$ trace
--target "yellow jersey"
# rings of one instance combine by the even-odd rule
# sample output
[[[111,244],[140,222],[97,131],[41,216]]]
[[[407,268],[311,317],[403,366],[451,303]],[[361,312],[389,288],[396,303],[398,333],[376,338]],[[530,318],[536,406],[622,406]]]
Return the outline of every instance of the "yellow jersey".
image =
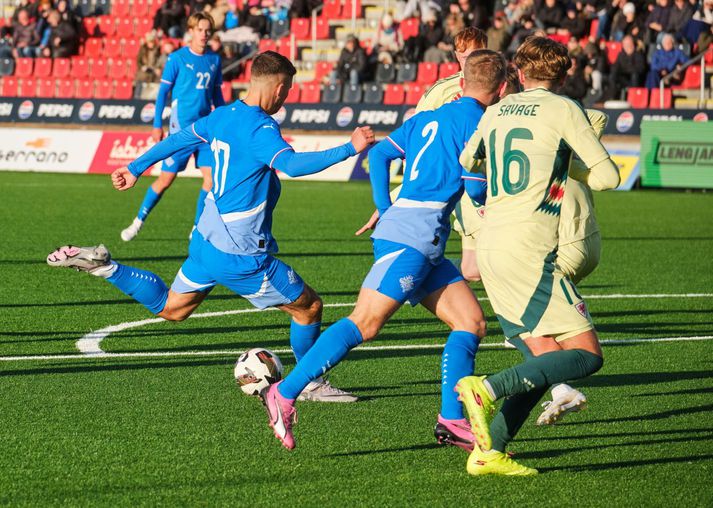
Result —
[[[416,107],[416,114],[425,111],[429,111],[437,109],[443,105],[461,98],[463,90],[463,74],[462,71],[438,81],[426,91],[419,101]]]

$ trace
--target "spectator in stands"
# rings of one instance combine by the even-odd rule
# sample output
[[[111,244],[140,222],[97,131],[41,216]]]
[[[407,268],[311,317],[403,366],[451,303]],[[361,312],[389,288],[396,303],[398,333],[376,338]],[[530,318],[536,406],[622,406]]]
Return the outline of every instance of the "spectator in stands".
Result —
[[[367,65],[367,57],[356,36],[351,33],[346,40],[345,45],[340,54],[339,59],[334,70],[330,72],[329,81],[331,84],[342,83],[348,83],[352,85],[357,85],[362,82]]]
[[[658,44],[665,31],[666,27],[668,26],[670,14],[670,6],[668,0],[657,0],[656,4],[650,12],[646,22],[648,33],[645,42],[650,43],[654,42]]]
[[[154,19],[153,28],[172,38],[181,38],[183,34],[185,23],[187,19],[187,7],[183,0],[166,0],[157,11]]]
[[[512,27],[515,27],[525,22],[528,18],[532,18],[534,11],[534,4],[533,0],[509,0],[503,10],[504,14],[505,13],[508,25]]]
[[[48,45],[44,48],[42,52],[45,57],[60,58],[66,58],[76,54],[78,50],[79,34],[70,21],[63,20],[60,13],[53,9],[48,15],[48,21],[50,29]]]
[[[150,31],[144,36],[137,55],[137,72],[134,79],[136,83],[159,83],[162,71],[162,67],[160,63],[161,51],[158,44],[157,36],[155,31]]]
[[[312,11],[320,5],[323,4],[323,0],[293,0],[290,7],[290,18],[306,18],[311,17]]]
[[[502,10],[495,13],[492,26],[487,31],[487,49],[488,49],[500,52],[504,52],[510,43],[511,38],[506,16]]]
[[[189,11],[189,15],[196,12],[201,12],[205,10],[207,6],[209,9],[215,4],[215,0],[189,0],[188,3]]]
[[[225,29],[226,14],[229,12],[231,8],[227,0],[215,0],[213,4],[209,4],[204,8],[204,12],[208,13],[213,19],[217,31]]]
[[[226,13],[225,18],[224,28],[226,31],[239,27],[239,22],[240,14],[236,1],[229,2],[229,9]]]
[[[642,37],[644,29],[643,18],[636,13],[636,7],[634,3],[630,2],[624,4],[620,12],[615,15],[613,20],[611,32],[611,40],[621,42],[625,36],[629,35],[638,38]]]
[[[56,11],[60,14],[61,20],[70,24],[78,35],[80,33],[81,23],[80,19],[74,12],[70,7],[68,0],[59,0],[56,5]]]
[[[13,44],[15,53],[15,57],[37,57],[39,51],[40,37],[36,30],[36,23],[31,20],[28,10],[22,9],[18,11],[17,21],[13,27]]]
[[[485,2],[474,0],[454,0],[450,5],[450,13],[453,14],[460,15],[463,19],[465,27],[469,26],[478,28],[484,30],[489,26],[489,20],[488,11]]]
[[[424,62],[442,63],[454,61],[454,48],[455,50],[454,39],[455,35],[465,28],[462,16],[458,14],[450,14],[446,17],[445,24],[444,37],[437,45],[427,49],[424,56]]]
[[[618,55],[616,60],[612,66],[609,78],[609,87],[607,93],[609,99],[619,100],[621,97],[621,93],[624,88],[641,86],[645,76],[647,63],[645,55],[637,47],[634,38],[630,35],[626,35],[622,40],[622,50]]]
[[[166,64],[169,55],[176,49],[174,43],[170,40],[165,40],[161,45],[161,54],[158,61],[158,66],[162,71]]]
[[[26,11],[31,19],[35,19],[37,16],[37,10],[38,4],[33,0],[20,0],[17,4],[17,6],[12,16],[11,21],[14,26],[18,21],[19,11]]]
[[[211,37],[208,42],[208,46],[212,51],[221,56],[221,60],[223,56],[223,45],[221,39],[220,34],[214,33]]]
[[[536,16],[535,21],[538,27],[543,29],[548,33],[554,33],[561,25],[564,18],[563,6],[559,0],[545,0],[545,2],[536,9]]]
[[[668,23],[666,28],[666,32],[673,34],[677,37],[679,37],[683,29],[693,16],[694,12],[694,7],[686,0],[674,0],[673,4],[670,9]]]
[[[675,40],[672,34],[664,34],[661,44],[661,48],[656,50],[652,56],[651,65],[651,69],[647,77],[646,84],[647,88],[658,88],[661,79],[671,75],[667,80],[666,86],[679,84],[683,78],[682,65],[686,62],[687,58],[685,54],[679,49],[675,47]]]
[[[9,26],[0,27],[0,59],[13,59],[13,43],[11,30]]]
[[[561,28],[557,30],[557,33],[564,35],[570,35],[578,39],[583,38],[587,33],[587,22],[583,13],[578,13],[577,9],[573,5],[567,8],[566,14],[561,23]]]
[[[581,60],[580,64],[586,60],[583,49],[576,37],[572,36],[567,40],[567,48],[570,58],[575,59]]]
[[[240,56],[237,52],[237,49],[235,44],[230,43],[223,46],[222,65],[224,82],[228,82],[237,79],[242,72],[244,66],[236,63],[240,60]]]
[[[507,54],[513,55],[517,49],[527,38],[536,33],[538,29],[536,27],[533,18],[530,16],[523,16],[520,23],[515,30],[510,44],[507,50]]]
[[[701,29],[696,40],[697,49],[698,53],[704,53],[713,42],[713,0],[704,0],[703,3],[695,13],[692,19],[697,23],[701,24]]]
[[[49,35],[50,27],[47,18],[50,12],[53,8],[51,0],[39,0],[37,10],[37,15],[35,19],[36,25],[36,30],[39,35],[42,40]]]
[[[572,64],[559,91],[559,94],[564,95],[576,101],[581,104],[587,92],[587,84],[585,80],[583,72],[581,68],[579,60],[576,57],[571,59]]]
[[[422,16],[426,11],[431,11],[437,14],[441,14],[443,7],[444,0],[397,0],[395,3],[395,18],[400,21],[408,18],[415,17],[417,10]]]
[[[591,42],[586,44],[584,48],[582,61],[583,72],[586,84],[589,90],[585,102],[587,107],[603,98],[604,92],[603,88],[604,78],[608,73],[608,61],[605,52]]]
[[[378,63],[393,64],[403,48],[404,43],[400,31],[396,30],[392,16],[386,13],[381,20],[380,27],[376,40],[376,45],[373,52],[377,54]]]
[[[268,21],[260,5],[260,0],[248,0],[241,14],[240,22],[240,26],[248,27],[252,29],[258,36],[263,37],[268,33]]]

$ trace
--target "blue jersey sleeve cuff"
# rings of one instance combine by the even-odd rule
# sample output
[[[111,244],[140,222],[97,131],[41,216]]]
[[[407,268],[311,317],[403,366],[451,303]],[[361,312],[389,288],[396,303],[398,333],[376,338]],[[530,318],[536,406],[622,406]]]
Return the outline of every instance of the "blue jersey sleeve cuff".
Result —
[[[132,175],[138,178],[142,175],[143,172],[138,170],[133,162],[128,164],[127,168]]]

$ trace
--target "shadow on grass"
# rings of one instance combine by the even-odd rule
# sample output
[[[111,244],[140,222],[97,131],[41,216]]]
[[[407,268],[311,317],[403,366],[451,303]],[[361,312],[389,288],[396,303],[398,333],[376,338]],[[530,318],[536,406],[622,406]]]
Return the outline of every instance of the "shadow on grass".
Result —
[[[426,444],[419,444],[410,446],[378,449],[372,450],[363,450],[328,454],[324,456],[325,458],[330,457],[343,457],[364,456],[376,454],[391,453],[396,453],[412,451],[428,450],[442,447],[443,446],[435,443],[430,443]]]
[[[110,364],[93,364],[61,366],[51,366],[26,369],[10,370],[0,371],[0,378],[5,377],[32,375],[59,374],[71,374],[97,372],[126,371],[153,369],[159,369],[212,366],[219,365],[232,365],[234,360],[230,358],[225,358],[221,359],[209,359],[163,362],[148,362],[132,363]]]
[[[595,375],[587,378],[576,383],[577,387],[614,387],[634,385],[661,384],[666,384],[680,381],[709,379],[713,378],[713,370],[704,370],[700,371],[651,372],[631,374],[607,374]]]
[[[569,422],[559,423],[558,426],[571,426],[589,424],[605,423],[628,422],[639,422],[647,420],[657,420],[684,415],[691,415],[697,413],[708,413],[713,411],[713,404],[705,404],[707,405],[689,407],[664,411],[660,412],[633,416],[626,416],[615,418],[588,420],[580,422]]]
[[[517,438],[517,442],[535,442],[551,440],[557,441],[564,440],[605,439],[625,437],[635,437],[661,435],[682,434],[713,433],[713,429],[709,428],[688,428],[686,429],[677,429],[653,431],[631,432],[615,432],[584,434],[580,434],[565,436],[560,435],[550,436],[538,433],[538,437],[526,438]],[[557,428],[561,425],[557,423]]]
[[[680,463],[690,463],[710,460],[713,459],[713,454],[706,455],[658,458],[615,462],[610,462],[599,464],[586,464],[557,468],[553,468],[547,467],[538,469],[540,473],[559,472],[572,472],[599,471],[655,465],[660,465]]]

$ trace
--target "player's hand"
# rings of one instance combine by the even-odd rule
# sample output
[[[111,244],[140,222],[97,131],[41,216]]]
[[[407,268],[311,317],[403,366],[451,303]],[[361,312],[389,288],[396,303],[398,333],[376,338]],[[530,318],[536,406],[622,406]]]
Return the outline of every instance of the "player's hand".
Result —
[[[154,128],[152,131],[151,136],[154,142],[156,143],[160,142],[163,138],[164,136],[164,132],[162,128]]]
[[[120,191],[127,190],[134,186],[137,180],[137,177],[130,173],[127,167],[123,167],[116,170],[111,174],[112,184],[114,188]]]
[[[357,127],[353,132],[351,136],[351,141],[356,150],[357,154],[361,152],[368,146],[374,143],[375,137],[371,127],[367,126]]]
[[[378,222],[379,216],[379,211],[375,210],[369,220],[359,229],[355,233],[356,237],[364,233],[369,230],[373,230]]]

